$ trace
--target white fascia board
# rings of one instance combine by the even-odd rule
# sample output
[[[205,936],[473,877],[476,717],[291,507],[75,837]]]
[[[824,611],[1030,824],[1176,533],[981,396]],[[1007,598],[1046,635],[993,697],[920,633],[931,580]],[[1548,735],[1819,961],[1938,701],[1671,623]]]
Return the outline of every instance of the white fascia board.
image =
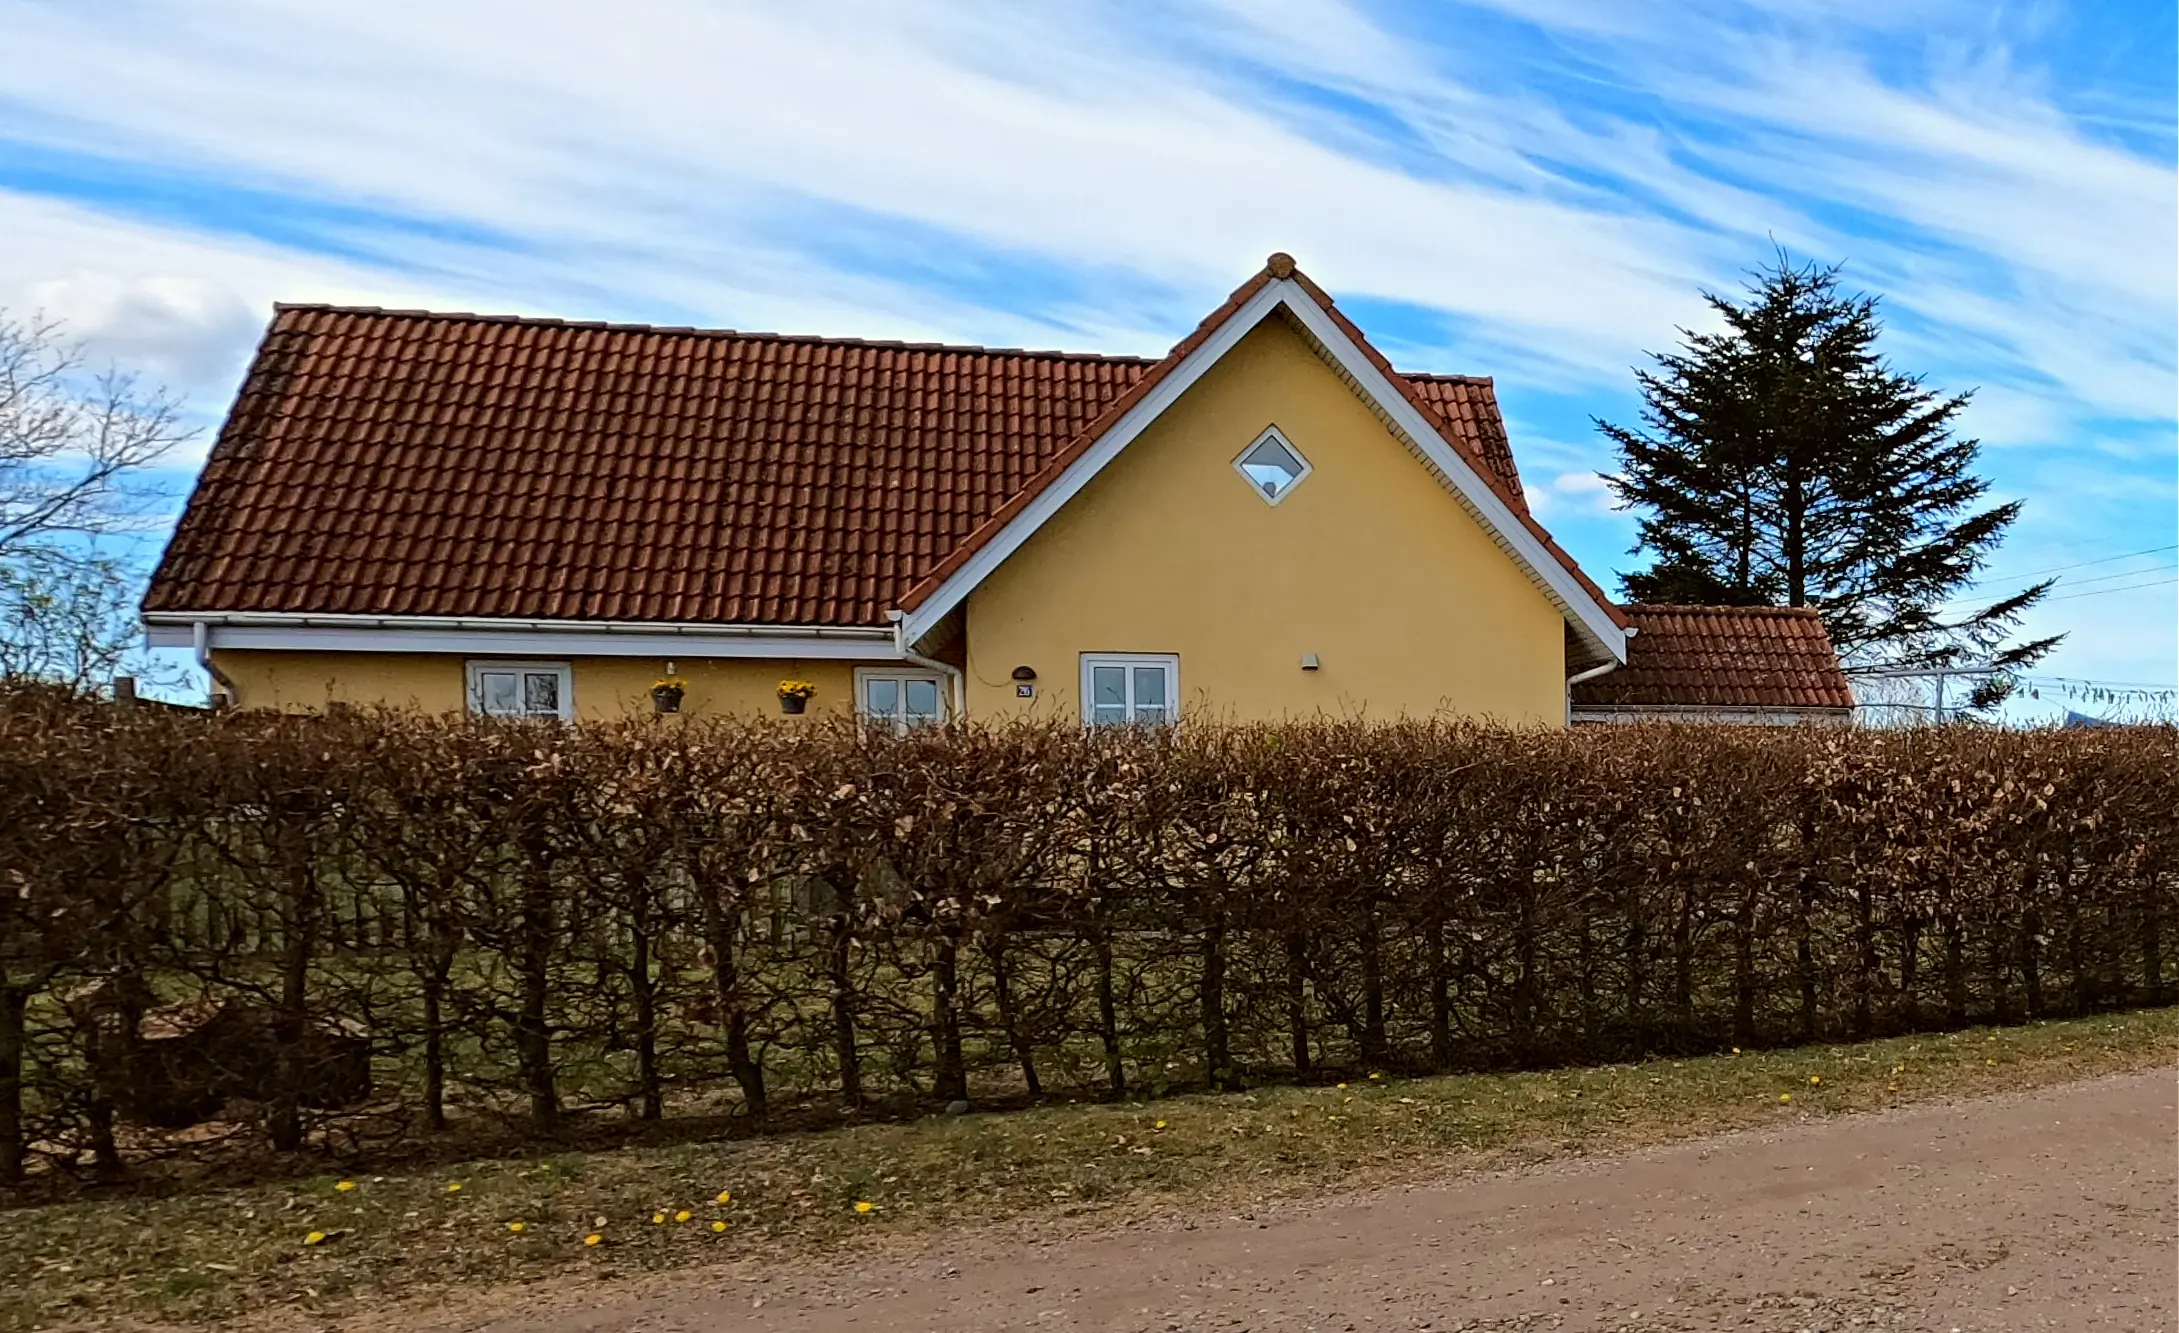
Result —
[[[1627,635],[1534,536],[1489,485],[1452,448],[1295,281],[1275,278],[1238,310],[953,575],[925,603],[905,618],[903,641],[916,644],[1085,486],[1279,305],[1283,305],[1440,476],[1444,483],[1570,620],[1608,656],[1621,664],[1627,659]]]
[[[1282,301],[1284,287],[1300,291],[1290,280],[1276,279],[1268,283],[1103,434],[1050,485],[1035,498],[904,621],[902,636],[907,645],[920,642],[963,600],[1081,490]]]
[[[1281,295],[1289,311],[1439,475],[1456,496],[1570,620],[1613,659],[1624,664],[1627,657],[1627,634],[1520,520],[1503,499],[1439,433],[1315,301],[1289,281],[1273,284],[1294,289],[1294,296]]]
[[[1777,710],[1743,707],[1592,705],[1572,708],[1572,721],[1580,723],[1604,723],[1679,722],[1736,725],[1796,726],[1801,725],[1843,725],[1851,721],[1853,709],[1783,709]]]
[[[265,613],[159,613],[145,616],[150,647],[188,646],[198,623],[206,624],[210,647],[237,650],[434,653],[512,657],[601,656],[740,658],[793,658],[811,660],[891,660],[899,657],[890,629],[692,625],[648,622],[504,621],[453,618],[289,615]]]

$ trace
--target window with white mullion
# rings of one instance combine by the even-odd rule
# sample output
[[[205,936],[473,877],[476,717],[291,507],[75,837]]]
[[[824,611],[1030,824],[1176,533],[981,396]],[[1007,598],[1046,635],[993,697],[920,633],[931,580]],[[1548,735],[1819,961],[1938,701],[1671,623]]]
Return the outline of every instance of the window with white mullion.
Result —
[[[943,722],[945,705],[941,678],[934,673],[901,672],[864,668],[857,671],[858,713],[867,720],[888,722],[902,728]]]
[[[568,663],[476,661],[466,664],[467,694],[471,712],[496,717],[569,719],[573,716],[571,668]]]
[[[1177,720],[1178,657],[1165,654],[1084,654],[1082,661],[1083,719],[1091,726],[1134,724],[1157,725]]]

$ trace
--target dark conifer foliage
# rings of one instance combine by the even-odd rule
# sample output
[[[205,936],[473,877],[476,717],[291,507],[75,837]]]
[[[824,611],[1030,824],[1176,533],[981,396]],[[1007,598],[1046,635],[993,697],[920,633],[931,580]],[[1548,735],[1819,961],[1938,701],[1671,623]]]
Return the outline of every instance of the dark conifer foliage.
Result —
[[[1705,293],[1725,328],[1704,334],[1683,330],[1680,349],[1653,355],[1655,367],[1636,372],[1644,402],[1639,428],[1597,422],[1621,452],[1619,475],[1607,478],[1621,501],[1641,513],[1636,551],[1654,557],[1649,568],[1623,576],[1625,594],[1641,602],[1817,606],[1843,657],[1853,664],[2026,666],[2048,654],[2058,637],[2017,641],[2019,619],[2051,586],[2047,581],[1983,601],[1974,595],[1979,574],[2021,511],[2020,501],[1985,506],[1988,482],[1975,473],[1979,442],[1954,433],[1971,393],[1945,395],[1890,365],[1876,349],[1882,329],[1876,298],[1839,289],[1839,268],[1796,263],[1782,250],[1738,298]],[[1993,704],[2008,688],[2001,674],[1979,688],[1975,704]]]

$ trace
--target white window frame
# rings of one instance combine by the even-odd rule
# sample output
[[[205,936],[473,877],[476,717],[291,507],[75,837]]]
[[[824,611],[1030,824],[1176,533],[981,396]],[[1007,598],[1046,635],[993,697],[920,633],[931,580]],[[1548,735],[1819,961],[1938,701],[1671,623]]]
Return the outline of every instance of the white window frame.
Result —
[[[1274,425],[1267,428],[1234,457],[1231,464],[1257,498],[1270,506],[1276,507],[1313,474],[1313,465],[1301,451]],[[1301,472],[1276,495],[1267,495],[1254,478],[1250,477],[1243,465],[1244,460],[1267,440],[1274,440],[1291,454],[1301,465]]]
[[[560,721],[573,721],[572,663],[565,661],[535,660],[474,659],[465,663],[465,689],[466,711],[479,716],[508,716],[531,718],[557,716]],[[558,709],[556,714],[488,714],[484,707],[481,677],[485,672],[554,673],[558,678]]]
[[[1080,660],[1080,700],[1082,721],[1085,726],[1097,727],[1094,704],[1094,669],[1098,667],[1121,667],[1127,669],[1129,717],[1121,725],[1135,724],[1134,668],[1161,667],[1165,673],[1166,695],[1164,726],[1177,722],[1180,716],[1180,656],[1172,653],[1082,653]]]
[[[939,673],[927,670],[859,666],[854,670],[855,710],[857,716],[866,721],[884,721],[900,730],[910,725],[905,713],[906,683],[911,680],[931,682],[936,690],[938,711],[930,723],[920,723],[915,725],[940,725],[948,720],[950,705],[946,678]],[[873,680],[893,680],[901,683],[899,698],[900,711],[890,718],[880,718],[867,710],[867,682]]]

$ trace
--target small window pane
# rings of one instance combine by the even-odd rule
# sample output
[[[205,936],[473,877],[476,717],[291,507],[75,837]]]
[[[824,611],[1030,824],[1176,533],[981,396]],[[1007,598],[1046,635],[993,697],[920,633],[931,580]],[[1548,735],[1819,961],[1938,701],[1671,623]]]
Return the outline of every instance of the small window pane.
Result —
[[[520,712],[519,678],[514,672],[479,672],[478,678],[482,712],[492,715],[514,715]]]
[[[936,720],[939,713],[939,695],[937,682],[927,679],[911,678],[905,681],[906,719],[910,722],[927,722]]]
[[[530,672],[524,674],[525,711],[532,715],[556,715],[560,712],[559,685],[559,675],[555,672]]]
[[[900,680],[893,678],[873,678],[866,681],[866,712],[873,718],[893,719],[898,717],[900,710]]]
[[[1267,500],[1277,500],[1299,480],[1307,469],[1302,459],[1276,437],[1266,437],[1249,450],[1239,462],[1240,469]]]
[[[1133,671],[1134,699],[1134,716],[1137,721],[1159,722],[1164,720],[1166,711],[1166,673],[1163,667],[1135,667]]]
[[[1095,666],[1093,670],[1093,701],[1096,708],[1124,708],[1127,702],[1126,693],[1126,669],[1118,666]]]

